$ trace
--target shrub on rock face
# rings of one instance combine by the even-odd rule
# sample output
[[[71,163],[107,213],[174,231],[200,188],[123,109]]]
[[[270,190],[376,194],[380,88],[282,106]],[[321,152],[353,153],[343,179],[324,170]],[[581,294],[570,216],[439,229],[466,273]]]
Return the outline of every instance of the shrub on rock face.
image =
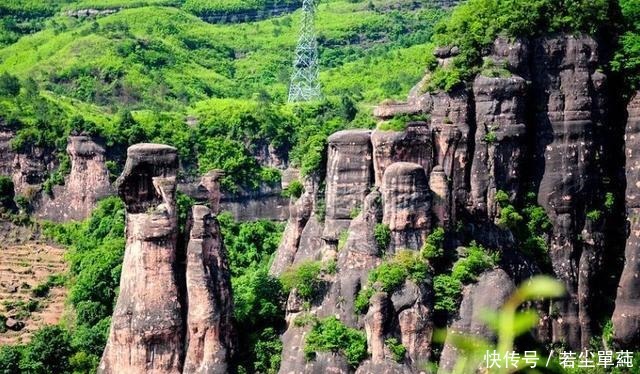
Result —
[[[384,252],[387,248],[390,242],[391,238],[391,231],[388,225],[384,224],[376,224],[374,231],[374,236],[377,244],[378,252]]]
[[[286,291],[296,290],[298,295],[303,299],[309,301],[315,297],[321,284],[321,280],[320,277],[322,269],[322,264],[317,261],[308,261],[310,262],[305,262],[296,267],[289,269],[282,274],[281,279]]]
[[[385,340],[385,344],[391,352],[394,358],[397,362],[401,362],[403,361],[407,351],[405,347],[395,338],[389,338]]]
[[[355,367],[367,357],[367,342],[365,334],[359,330],[348,327],[334,317],[329,317],[316,323],[307,337],[305,343],[304,349],[305,357],[310,360],[314,358],[317,352],[328,352],[339,353],[343,355],[351,366]]]
[[[374,287],[379,287],[379,290],[390,293],[394,292],[404,284],[407,278],[412,280],[417,283],[424,282],[428,276],[429,270],[427,265],[418,252],[407,250],[401,250],[396,253],[394,257],[382,263],[370,272],[367,284],[364,288],[362,288],[356,297],[354,304],[355,311],[359,313],[365,313],[368,308],[370,299],[374,292]]]
[[[289,184],[287,188],[283,190],[282,194],[284,197],[288,197],[292,198],[297,199],[302,195],[304,191],[304,187],[302,183],[298,180],[294,180]]]

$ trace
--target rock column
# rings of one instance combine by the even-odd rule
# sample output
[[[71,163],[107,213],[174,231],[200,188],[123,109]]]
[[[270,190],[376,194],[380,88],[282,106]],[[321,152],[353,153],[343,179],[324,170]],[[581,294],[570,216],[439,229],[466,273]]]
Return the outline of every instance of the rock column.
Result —
[[[620,280],[613,317],[613,322],[616,342],[627,348],[640,348],[640,342],[640,93],[637,93],[628,106],[628,121],[625,136],[626,160],[626,175],[627,179],[626,196],[627,212],[630,231],[626,244],[625,257],[625,265]]]
[[[183,351],[184,326],[175,269],[177,224],[175,192],[178,163],[177,150],[169,146],[154,144],[139,144],[129,148],[127,154],[128,158],[123,172],[116,182],[118,193],[126,204],[126,247],[120,283],[120,291],[113,315],[109,338],[98,371],[104,373],[180,373]]]

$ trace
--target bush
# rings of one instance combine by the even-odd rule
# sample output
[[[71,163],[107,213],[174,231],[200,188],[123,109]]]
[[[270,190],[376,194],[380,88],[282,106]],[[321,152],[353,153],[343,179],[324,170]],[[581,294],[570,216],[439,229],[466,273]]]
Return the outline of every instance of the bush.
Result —
[[[280,366],[283,344],[277,332],[272,328],[267,328],[261,332],[258,340],[254,343],[255,357],[254,368],[256,373],[274,374],[278,372]]]
[[[376,242],[378,250],[381,253],[385,252],[391,240],[391,231],[388,225],[379,223],[375,225],[374,231],[374,235]]]
[[[445,232],[442,227],[438,227],[428,236],[422,249],[421,248],[421,253],[424,258],[430,261],[438,260],[442,258],[444,254],[444,247]]]
[[[297,180],[293,180],[295,181],[290,182],[286,189],[283,190],[282,194],[285,198],[286,197],[297,199],[302,195],[304,191],[304,187],[302,183]]]
[[[490,253],[484,248],[472,241],[470,245],[467,249],[467,253],[455,263],[452,269],[452,276],[465,284],[473,282],[476,280],[477,276],[486,270],[490,269],[496,265],[499,259],[497,255]]]
[[[280,279],[286,291],[288,292],[294,289],[301,298],[307,301],[311,301],[317,294],[321,285],[321,280],[322,264],[318,261],[308,261],[287,270],[283,273]]]
[[[7,208],[12,204],[14,197],[14,186],[13,182],[11,178],[7,176],[0,176],[0,206]]]
[[[21,86],[18,78],[6,72],[4,72],[0,77],[0,96],[16,96],[20,91]]]
[[[0,347],[0,372],[7,374],[21,374],[20,364],[22,356],[22,347],[18,346],[12,346],[4,345]]]
[[[506,205],[500,209],[500,215],[498,219],[498,226],[504,229],[513,229],[517,228],[519,224],[524,220],[521,214],[517,212],[516,208],[512,205]]]
[[[491,253],[481,246],[472,241],[465,253],[454,263],[450,274],[439,274],[434,279],[435,305],[436,310],[454,313],[457,309],[461,294],[463,284],[467,284],[476,281],[478,275],[485,271],[494,267],[499,260],[499,256],[495,253]]]
[[[451,313],[455,313],[457,311],[458,305],[462,291],[462,282],[451,275],[447,274],[442,274],[434,277],[434,285],[435,301],[434,308],[435,310],[444,311]]]
[[[29,344],[25,346],[20,364],[20,369],[32,373],[63,373],[68,371],[69,367],[69,359],[73,352],[71,345],[71,339],[68,332],[63,328],[59,326],[46,326],[35,332]]]
[[[407,126],[406,121],[402,118],[392,118],[392,119],[380,122],[377,127],[377,130],[382,131],[389,131],[402,132],[406,130]]]
[[[607,211],[610,212],[612,211],[615,205],[615,198],[613,193],[611,192],[607,192],[605,195],[605,197],[604,206]]]
[[[284,225],[280,223],[272,222],[265,220],[260,220],[252,222],[236,222],[230,212],[223,212],[217,217],[220,224],[221,232],[227,252],[232,277],[238,276],[258,268],[266,268],[269,264],[269,260],[278,247],[282,236]]]
[[[385,340],[385,344],[391,352],[394,358],[397,362],[401,362],[403,361],[407,351],[406,349],[398,339],[394,338],[389,338]]]
[[[408,278],[419,284],[425,281],[428,275],[428,269],[427,265],[422,259],[419,253],[409,250],[401,250],[396,253],[394,257],[382,263],[370,271],[368,279],[367,285],[360,290],[354,302],[354,308],[357,313],[365,313],[368,308],[370,299],[374,292],[374,287],[378,286],[381,291],[392,293],[402,286]]]
[[[367,286],[359,291],[354,301],[354,311],[359,314],[363,314],[367,312],[370,302],[370,300],[374,293],[374,288]]]
[[[350,365],[354,368],[367,357],[367,342],[365,334],[359,330],[347,327],[335,317],[329,317],[316,323],[308,335],[305,341],[304,352],[307,359],[314,359],[316,352],[330,352],[343,354]]]
[[[600,220],[603,214],[602,215],[602,211],[595,209],[595,210],[588,211],[586,215],[587,219],[592,220],[590,221],[596,222]]]

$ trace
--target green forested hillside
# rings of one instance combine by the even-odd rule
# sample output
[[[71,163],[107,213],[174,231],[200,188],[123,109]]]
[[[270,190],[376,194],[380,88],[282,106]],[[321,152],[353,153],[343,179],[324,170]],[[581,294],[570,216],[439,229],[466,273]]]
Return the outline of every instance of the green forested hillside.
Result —
[[[370,126],[370,105],[387,97],[402,97],[421,77],[429,55],[427,43],[435,24],[447,11],[404,0],[358,2],[336,1],[323,2],[318,7],[316,21],[320,48],[321,80],[327,102],[313,104],[307,109],[285,105],[293,52],[297,39],[301,11],[257,22],[217,24],[207,23],[197,16],[197,7],[216,7],[217,1],[59,1],[43,5],[35,1],[15,0],[0,6],[4,47],[0,51],[0,73],[4,81],[19,81],[20,90],[0,93],[0,115],[19,132],[13,146],[18,148],[33,144],[63,149],[65,135],[73,130],[90,132],[103,137],[110,146],[122,146],[141,141],[167,142],[178,147],[187,167],[194,173],[215,167],[230,172],[225,184],[231,191],[241,187],[254,188],[262,181],[273,182],[277,172],[262,172],[252,156],[254,144],[239,137],[243,132],[238,128],[221,131],[210,128],[210,121],[198,121],[199,117],[208,118],[215,114],[217,121],[239,123],[232,119],[244,115],[262,118],[253,124],[240,120],[247,135],[261,132],[253,126],[286,129],[287,144],[278,143],[277,134],[262,132],[261,141],[273,144],[285,157],[292,148],[315,148],[305,143],[311,135],[327,135],[324,129],[303,129],[317,124],[317,118],[333,119],[331,130],[349,126]],[[66,12],[86,8],[118,10],[96,18],[69,17]],[[261,113],[245,113],[245,107],[268,102],[266,111],[277,115],[266,118]],[[235,149],[234,154],[221,157],[206,152],[212,148]],[[188,115],[200,123],[195,128],[185,125]],[[234,170],[248,170],[248,175],[236,177]],[[239,99],[232,106],[222,99]],[[355,108],[345,117],[346,106]]]

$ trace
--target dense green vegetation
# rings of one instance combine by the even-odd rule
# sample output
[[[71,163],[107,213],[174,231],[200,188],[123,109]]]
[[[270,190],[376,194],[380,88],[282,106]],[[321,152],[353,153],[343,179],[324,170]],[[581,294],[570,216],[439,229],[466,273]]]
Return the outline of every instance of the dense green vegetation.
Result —
[[[319,321],[315,321],[313,326],[305,341],[304,352],[307,359],[313,359],[318,352],[328,352],[339,353],[343,355],[352,367],[357,367],[359,363],[367,357],[367,342],[365,334],[359,330],[348,327],[335,317],[329,317]]]
[[[284,327],[284,305],[286,298],[283,287],[279,280],[268,274],[271,259],[280,241],[284,225],[262,220],[242,223],[235,222],[229,213],[221,213],[218,217],[229,262],[234,302],[234,316],[238,329],[239,346],[243,348],[235,359],[239,372],[252,372],[276,373],[279,367],[282,344],[278,338]]]
[[[216,15],[282,5],[289,2],[197,0],[180,1],[62,0],[43,4],[29,0],[13,0],[0,8],[0,16],[35,26],[11,33],[0,52],[0,117],[19,132],[13,145],[18,150],[32,145],[47,146],[64,154],[65,137],[73,131],[91,133],[104,138],[116,163],[122,162],[121,154],[127,145],[143,141],[170,143],[178,148],[188,176],[218,168],[228,172],[222,184],[227,190],[254,189],[262,183],[278,183],[278,172],[261,167],[255,156],[269,147],[282,159],[292,158],[307,174],[321,168],[326,135],[346,127],[372,127],[369,108],[364,104],[402,95],[420,78],[427,54],[425,43],[432,34],[433,26],[445,13],[441,10],[427,7],[408,12],[389,9],[391,5],[401,8],[406,1],[355,3],[335,0],[319,5],[317,12],[322,83],[328,101],[307,106],[287,106],[285,102],[300,12],[257,22],[217,25],[208,23],[193,15]],[[64,11],[87,8],[120,10],[115,13],[95,19],[64,16]],[[47,182],[47,192],[62,180],[67,168],[63,168]]]
[[[426,281],[429,271],[427,264],[421,257],[418,252],[409,250],[398,250],[394,256],[386,260],[369,272],[368,281],[366,285],[362,288],[356,297],[354,304],[355,311],[359,313],[365,313],[369,306],[369,302],[375,291],[382,291],[392,293],[404,284],[407,279],[410,279],[417,284]]]
[[[437,311],[447,312],[453,314],[457,311],[460,300],[463,285],[475,282],[480,274],[496,266],[499,261],[499,255],[486,249],[472,241],[469,246],[465,247],[463,252],[458,254],[459,258],[455,261],[449,270],[446,268],[439,268],[433,280],[433,285],[435,293],[435,300],[434,309]]]
[[[47,373],[90,372],[96,368],[105,345],[118,287],[122,260],[124,252],[124,206],[118,198],[110,198],[102,201],[89,219],[82,223],[73,223],[62,225],[45,224],[43,228],[45,234],[62,244],[68,245],[70,249],[67,257],[70,263],[70,285],[69,300],[74,312],[71,325],[45,327],[35,333],[31,341],[24,346],[2,347],[0,354],[0,371],[12,373],[18,372]],[[60,285],[66,277],[58,276],[49,279],[44,283],[35,287],[32,291],[36,297],[46,296],[50,287]]]

